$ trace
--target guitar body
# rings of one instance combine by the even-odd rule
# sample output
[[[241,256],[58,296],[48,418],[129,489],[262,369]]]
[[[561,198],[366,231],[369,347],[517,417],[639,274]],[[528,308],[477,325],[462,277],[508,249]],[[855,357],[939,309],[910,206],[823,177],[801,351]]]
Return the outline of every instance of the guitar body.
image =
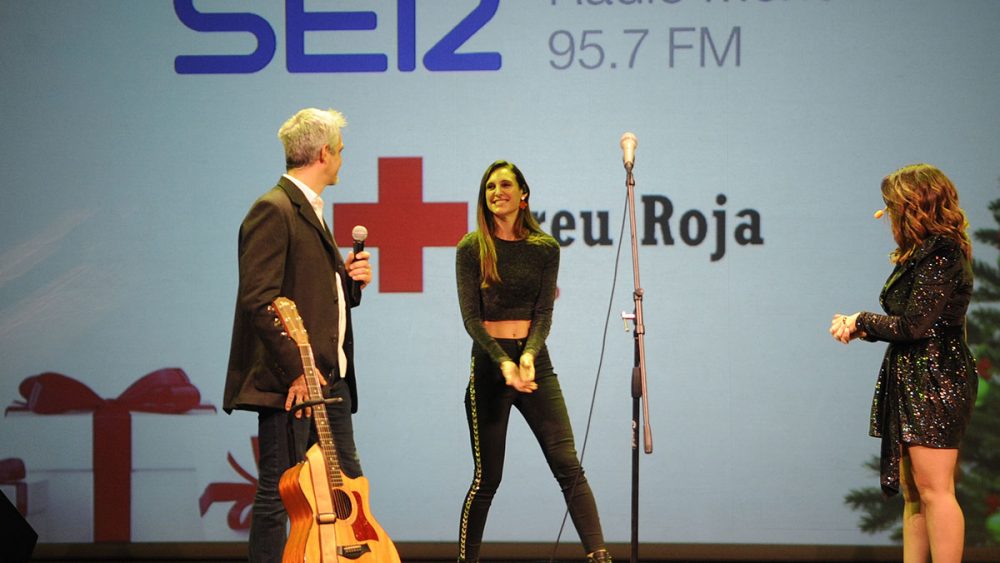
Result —
[[[293,301],[279,296],[273,303],[273,308],[290,338],[298,345],[303,365],[303,373],[311,406],[318,442],[309,449],[303,461],[285,472],[279,482],[279,492],[291,522],[291,528],[282,557],[283,563],[345,563],[356,561],[363,563],[400,563],[399,555],[390,538],[370,514],[368,480],[363,477],[352,479],[346,477],[341,471],[325,405],[327,401],[339,401],[339,399],[324,399],[307,333]]]
[[[282,559],[283,563],[344,563],[354,561],[362,563],[400,563],[400,558],[392,540],[370,514],[369,484],[365,476],[353,479],[341,475],[342,485],[330,489],[322,447],[317,444],[310,448],[304,461],[286,471],[279,483],[279,490],[291,522],[291,528]]]
[[[279,482],[279,491],[291,523],[289,535],[283,552],[282,563],[300,563],[306,561],[322,561],[322,548],[317,528],[311,524],[314,520],[312,506],[310,502],[311,483],[308,490],[304,490],[300,482],[300,476],[306,467],[304,461],[286,470]],[[330,538],[335,551],[335,538]]]

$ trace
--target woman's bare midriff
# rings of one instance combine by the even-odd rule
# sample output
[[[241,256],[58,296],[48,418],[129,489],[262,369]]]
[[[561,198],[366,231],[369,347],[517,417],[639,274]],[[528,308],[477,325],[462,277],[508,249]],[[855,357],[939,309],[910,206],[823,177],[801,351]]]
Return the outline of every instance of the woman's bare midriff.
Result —
[[[483,325],[487,333],[494,338],[515,339],[522,339],[527,337],[531,324],[531,320],[523,320],[484,321]]]

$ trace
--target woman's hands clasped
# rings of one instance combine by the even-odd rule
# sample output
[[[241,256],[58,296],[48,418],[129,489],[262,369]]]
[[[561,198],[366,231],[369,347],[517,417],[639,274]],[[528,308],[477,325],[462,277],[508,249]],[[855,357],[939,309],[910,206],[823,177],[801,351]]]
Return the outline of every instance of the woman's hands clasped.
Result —
[[[859,332],[856,323],[857,318],[860,313],[856,313],[851,315],[834,314],[829,331],[833,338],[847,345],[853,339],[864,336],[863,334]]]
[[[516,364],[512,361],[505,361],[501,363],[501,371],[505,381],[506,385],[510,386],[519,392],[526,393],[530,393],[537,389],[538,386],[535,380],[534,355],[526,353],[521,356],[520,361],[520,365]]]

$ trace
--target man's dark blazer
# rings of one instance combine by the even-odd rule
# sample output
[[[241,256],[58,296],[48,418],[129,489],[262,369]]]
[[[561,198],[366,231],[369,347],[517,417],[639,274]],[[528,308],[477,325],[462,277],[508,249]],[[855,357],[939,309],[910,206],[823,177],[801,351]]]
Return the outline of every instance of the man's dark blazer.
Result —
[[[302,191],[283,176],[276,186],[255,202],[241,225],[239,235],[239,284],[223,407],[227,414],[233,410],[283,409],[290,385],[303,371],[300,353],[294,341],[283,332],[282,326],[270,303],[280,295],[294,301],[307,331],[317,367],[332,386],[339,378],[337,343],[338,336],[337,271],[341,276],[347,311],[347,325],[344,348],[347,359],[346,382],[349,386],[354,412],[357,408],[357,394],[353,361],[353,343],[350,309],[360,303],[361,291],[346,273],[344,262],[329,230],[324,228]]]

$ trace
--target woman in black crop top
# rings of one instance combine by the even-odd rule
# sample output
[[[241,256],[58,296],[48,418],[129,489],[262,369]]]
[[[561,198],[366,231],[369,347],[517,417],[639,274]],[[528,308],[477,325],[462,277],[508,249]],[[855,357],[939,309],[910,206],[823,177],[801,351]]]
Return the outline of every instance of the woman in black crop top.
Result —
[[[896,266],[882,289],[880,300],[886,315],[863,311],[849,316],[835,315],[829,332],[845,344],[856,338],[889,342],[878,377],[871,413],[870,434],[881,438],[881,485],[886,497],[903,491],[903,549],[905,561],[926,561],[928,554],[935,563],[958,562],[963,558],[964,518],[956,498],[954,479],[960,442],[970,420],[977,394],[978,376],[965,336],[965,318],[972,294],[971,243],[966,233],[967,221],[953,184],[939,169],[926,164],[907,166],[884,177],[881,188],[898,248],[889,256]]]
[[[565,403],[544,343],[551,325],[559,261],[559,245],[551,236],[543,232],[528,208],[529,188],[520,170],[514,164],[500,160],[490,165],[483,175],[477,200],[477,230],[466,235],[457,247],[456,272],[459,302],[466,330],[473,339],[471,369],[465,400],[475,470],[474,477],[461,510],[458,561],[476,562],[490,505],[501,480],[510,407],[518,408],[536,437],[563,492],[570,513],[585,548],[589,562],[611,562],[605,546],[595,501],[577,456]]]

